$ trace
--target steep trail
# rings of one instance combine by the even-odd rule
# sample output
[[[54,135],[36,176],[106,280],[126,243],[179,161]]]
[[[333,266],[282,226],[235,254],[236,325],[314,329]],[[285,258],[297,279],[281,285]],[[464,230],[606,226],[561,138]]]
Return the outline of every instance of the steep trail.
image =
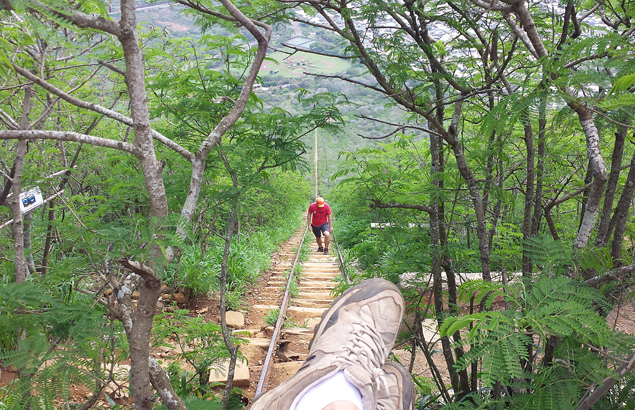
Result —
[[[296,297],[290,299],[286,313],[287,323],[294,327],[282,327],[277,352],[273,358],[267,379],[262,391],[270,390],[293,376],[307,357],[309,341],[313,335],[313,330],[320,320],[321,315],[330,305],[333,299],[331,292],[336,285],[335,277],[340,273],[334,248],[329,256],[318,252],[314,237],[311,232],[307,232],[305,240],[311,249],[308,259],[299,263],[299,290]],[[274,328],[265,323],[265,317],[279,308],[282,301],[287,279],[286,275],[290,271],[305,230],[304,223],[289,241],[282,245],[269,271],[264,275],[262,286],[252,291],[252,305],[247,316],[249,329],[235,330],[236,334],[244,338],[249,343],[240,347],[247,360],[250,373],[250,386],[242,389],[250,400],[254,397]]]

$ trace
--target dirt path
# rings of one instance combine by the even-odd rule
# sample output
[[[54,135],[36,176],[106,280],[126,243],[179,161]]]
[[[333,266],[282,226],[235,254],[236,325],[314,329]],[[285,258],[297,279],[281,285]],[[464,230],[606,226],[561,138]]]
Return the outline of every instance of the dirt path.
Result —
[[[325,255],[317,252],[317,246],[310,231],[305,240],[310,242],[311,253],[307,261],[301,263],[302,269],[300,276],[298,297],[291,300],[287,312],[287,318],[295,323],[295,327],[283,327],[279,343],[280,349],[273,361],[268,382],[262,391],[271,389],[290,378],[300,367],[308,352],[308,344],[313,334],[313,329],[319,322],[321,315],[330,305],[333,298],[330,293],[336,285],[334,279],[339,273],[335,255]],[[263,284],[252,292],[254,302],[247,316],[247,323],[250,323],[250,329],[242,329],[249,343],[240,349],[248,359],[250,374],[250,386],[243,389],[249,399],[253,398],[273,331],[273,326],[269,326],[264,322],[268,312],[279,308],[286,283],[285,274],[290,270],[304,230],[303,225],[290,240],[281,247],[276,262],[263,278]]]

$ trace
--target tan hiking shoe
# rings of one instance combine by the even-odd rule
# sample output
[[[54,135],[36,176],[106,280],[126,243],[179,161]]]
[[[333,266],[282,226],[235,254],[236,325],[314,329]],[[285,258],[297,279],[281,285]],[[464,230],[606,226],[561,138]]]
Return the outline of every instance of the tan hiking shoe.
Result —
[[[370,279],[350,288],[339,297],[333,301],[331,308],[325,312],[319,325],[315,328],[314,335],[309,346],[309,355],[299,371],[288,381],[254,399],[251,410],[293,410],[305,392],[341,370],[349,382],[359,390],[364,408],[375,409],[380,398],[389,401],[395,389],[392,382],[396,378],[393,371],[387,372],[381,369],[395,341],[404,312],[404,301],[398,288],[392,283],[382,279]]]
[[[398,363],[392,362],[386,362],[382,368],[384,372],[384,384],[385,388],[379,388],[379,395],[377,403],[377,410],[413,410],[415,403],[415,390],[412,378],[408,371],[403,366]]]

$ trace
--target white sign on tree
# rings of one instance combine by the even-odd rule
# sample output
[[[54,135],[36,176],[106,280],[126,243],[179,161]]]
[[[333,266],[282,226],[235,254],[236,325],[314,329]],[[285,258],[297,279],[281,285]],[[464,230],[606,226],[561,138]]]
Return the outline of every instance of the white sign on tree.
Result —
[[[40,188],[36,186],[20,193],[20,203],[21,211],[23,215],[28,213],[32,211],[41,206],[44,202]]]

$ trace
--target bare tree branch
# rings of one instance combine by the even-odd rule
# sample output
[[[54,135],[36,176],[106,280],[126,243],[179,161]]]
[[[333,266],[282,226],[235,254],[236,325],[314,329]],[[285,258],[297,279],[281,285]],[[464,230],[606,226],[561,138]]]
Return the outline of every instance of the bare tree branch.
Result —
[[[6,124],[10,129],[16,130],[19,128],[19,124],[4,111],[0,108],[0,120]]]
[[[386,95],[386,91],[377,87],[363,83],[363,82],[355,80],[338,75],[329,75],[317,74],[306,72],[302,74],[306,75],[318,77],[323,78],[332,78],[339,79],[343,81],[348,82],[362,86],[373,90]]]
[[[521,39],[527,48],[530,52],[536,59],[539,58],[538,54],[535,49],[529,38],[525,32],[521,30],[513,19],[510,13],[505,13],[504,16],[505,19],[516,35],[517,37]]]
[[[124,71],[105,61],[99,60],[98,59],[98,63],[101,65],[102,65],[112,71],[124,77],[125,77],[125,73]]]
[[[26,70],[14,64],[13,67],[16,72],[53,94],[61,98],[71,104],[78,107],[87,109],[106,116],[129,126],[134,126],[132,119],[124,115],[106,108],[97,104],[87,102],[72,96]],[[195,154],[193,154],[178,144],[154,130],[152,130],[152,134],[153,138],[170,148],[189,160],[193,160]]]
[[[584,282],[593,287],[598,287],[604,283],[610,280],[620,280],[624,276],[629,274],[635,272],[635,265],[627,265],[629,266],[624,266],[613,271],[589,279]]]
[[[120,37],[122,34],[122,30],[116,22],[99,16],[93,16],[74,10],[69,9],[64,13],[49,7],[42,3],[35,1],[32,2],[38,6],[38,7],[29,6],[30,11],[40,12],[40,9],[45,9],[49,12],[70,21],[79,28],[92,28],[98,30]],[[10,3],[10,0],[5,0],[5,3]]]
[[[434,212],[434,210],[428,206],[424,205],[411,204],[395,203],[383,203],[379,200],[376,200],[370,204],[370,208],[373,209],[377,208],[384,209],[390,209],[394,208],[405,209],[412,209],[421,211],[425,212],[429,214]]]
[[[17,139],[35,140],[40,139],[50,139],[73,142],[85,143],[98,146],[120,150],[136,155],[139,153],[139,149],[132,144],[126,142],[107,139],[68,131],[33,130],[0,130],[0,140]]]
[[[357,56],[342,56],[334,54],[326,53],[313,50],[309,49],[296,47],[285,43],[280,43],[283,45],[288,48],[298,51],[329,57],[339,58],[344,59],[350,59],[357,58]]]
[[[119,263],[126,268],[129,269],[142,278],[147,282],[158,282],[159,280],[156,275],[154,271],[151,267],[144,265],[137,261],[131,261],[124,257],[118,259]]]
[[[595,403],[604,396],[617,381],[635,366],[635,350],[625,363],[624,363],[616,369],[613,376],[608,377],[603,380],[602,385],[595,390],[580,403],[576,410],[590,410]]]

